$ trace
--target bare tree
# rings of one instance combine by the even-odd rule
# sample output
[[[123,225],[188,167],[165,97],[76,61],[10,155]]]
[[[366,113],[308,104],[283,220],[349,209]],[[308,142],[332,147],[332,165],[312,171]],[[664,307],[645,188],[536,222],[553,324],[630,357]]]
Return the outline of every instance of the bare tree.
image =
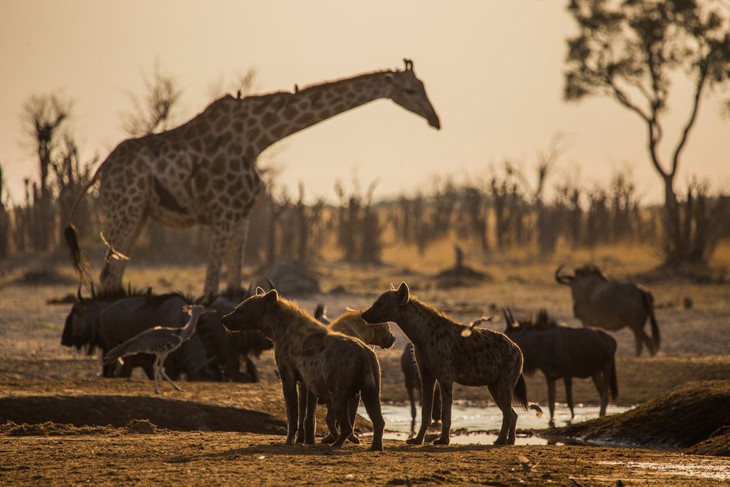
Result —
[[[727,83],[730,76],[730,30],[728,26],[728,15],[716,1],[699,2],[695,0],[659,0],[610,2],[606,0],[570,0],[568,9],[578,24],[579,33],[568,40],[567,70],[565,74],[564,96],[568,100],[578,101],[588,96],[607,96],[635,114],[645,123],[647,131],[647,146],[651,162],[663,181],[665,189],[665,228],[667,241],[665,263],[673,266],[693,259],[682,233],[679,205],[674,184],[682,153],[696,121],[703,95],[712,88]],[[672,80],[678,74],[685,74],[694,86],[689,113],[667,164],[658,152],[665,133],[662,115],[666,114]]]
[[[55,183],[57,190],[57,212],[59,221],[65,222],[69,220],[74,203],[92,177],[92,168],[98,161],[98,155],[82,164],[77,142],[68,132],[63,135],[63,146],[59,149],[58,154],[51,163],[55,177]],[[87,198],[80,201],[77,210],[77,231],[82,235],[88,232],[90,204]],[[59,224],[59,241],[63,241],[64,226]]]
[[[10,233],[10,226],[9,209],[6,200],[6,190],[2,166],[0,163],[0,259],[4,259],[9,255]]]
[[[40,170],[40,179],[38,184],[34,184],[33,199],[33,219],[35,224],[32,234],[33,247],[37,250],[44,251],[49,248],[54,229],[55,223],[52,213],[52,196],[48,178],[53,163],[54,153],[58,145],[58,135],[62,125],[71,116],[71,103],[52,93],[51,95],[34,95],[23,104],[22,118],[26,132],[33,142],[35,151],[38,157]]]
[[[150,78],[143,74],[145,89],[145,93],[142,99],[132,94],[133,111],[122,114],[123,128],[131,136],[138,137],[167,130],[174,119],[174,114],[179,106],[181,92],[174,78],[162,72],[158,64],[155,64]]]

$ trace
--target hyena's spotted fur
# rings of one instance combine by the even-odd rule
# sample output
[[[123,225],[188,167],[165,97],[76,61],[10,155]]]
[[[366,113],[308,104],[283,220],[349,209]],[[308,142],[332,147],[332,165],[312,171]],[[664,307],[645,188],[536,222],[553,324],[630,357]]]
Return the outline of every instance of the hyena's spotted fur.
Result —
[[[305,419],[305,442],[314,443],[315,419],[314,414],[318,397],[325,403],[340,426],[339,435],[333,446],[340,447],[352,432],[349,408],[357,407],[357,398],[361,393],[363,402],[373,424],[374,434],[370,450],[382,450],[384,423],[380,407],[380,367],[376,355],[361,341],[338,333],[332,332],[295,304],[279,297],[276,290],[266,293],[260,292],[239,304],[233,312],[223,318],[223,325],[231,331],[250,330],[259,330],[274,342],[275,357],[281,380],[286,407],[288,424],[287,445],[295,442],[298,420],[298,405],[297,382],[303,383],[309,392],[307,398],[307,415]],[[338,431],[333,423],[328,425],[331,431]]]
[[[388,323],[368,323],[363,320],[361,314],[361,310],[349,310],[334,320],[329,326],[330,330],[335,331],[358,338],[367,344],[378,346],[384,349],[392,347],[395,341],[395,337],[391,332]]]
[[[391,348],[395,341],[395,337],[390,330],[389,323],[379,323],[371,324],[364,321],[359,310],[348,310],[333,321],[320,319],[324,316],[324,307],[318,307],[314,314],[315,318],[319,315],[318,320],[328,326],[330,330],[359,339],[368,345],[378,346],[384,349]],[[305,441],[305,432],[304,419],[309,412],[307,406],[307,388],[300,382],[298,391],[299,397],[299,419],[297,439],[298,444]],[[330,430],[329,434],[321,441],[325,443],[335,442],[337,430]],[[355,426],[358,399],[355,403],[355,407],[350,410],[352,428]],[[354,443],[360,443],[359,439],[353,432],[348,439]],[[327,425],[331,424],[334,420],[331,410],[328,410]]]
[[[503,416],[502,426],[496,444],[514,444],[517,415],[512,408],[513,396],[524,408],[528,407],[526,386],[522,375],[523,357],[520,348],[502,333],[484,329],[476,329],[468,336],[461,335],[466,327],[450,319],[432,307],[412,297],[406,284],[402,283],[399,288],[382,294],[362,316],[368,322],[392,321],[398,325],[414,345],[416,358],[421,377],[423,398],[421,427],[416,437],[407,441],[412,444],[422,444],[431,418],[435,380],[440,385],[442,404],[442,434],[435,444],[448,444],[451,422],[452,391],[454,382],[469,386],[487,386]],[[532,409],[540,409],[533,404]]]

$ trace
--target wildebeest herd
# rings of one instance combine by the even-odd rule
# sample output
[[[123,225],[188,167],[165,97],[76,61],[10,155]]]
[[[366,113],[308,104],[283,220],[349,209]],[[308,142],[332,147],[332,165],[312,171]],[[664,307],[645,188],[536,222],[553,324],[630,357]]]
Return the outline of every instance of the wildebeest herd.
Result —
[[[273,347],[285,403],[288,425],[286,443],[315,443],[315,410],[318,403],[326,405],[328,434],[323,440],[338,448],[346,441],[360,442],[353,432],[357,408],[361,400],[373,424],[372,450],[381,450],[385,424],[380,407],[381,367],[372,347],[391,348],[396,340],[387,323],[395,323],[410,341],[403,350],[402,365],[415,425],[414,389],[421,392],[421,426],[408,444],[421,444],[432,421],[441,421],[441,433],[435,444],[449,444],[454,383],[470,386],[486,386],[502,414],[502,425],[495,444],[514,444],[517,418],[513,403],[541,413],[540,407],[529,402],[524,375],[541,369],[547,381],[551,425],[554,421],[555,381],[564,380],[568,406],[573,414],[572,377],[592,378],[600,397],[600,414],[604,416],[609,398],[617,399],[618,388],[615,358],[616,341],[603,331],[585,328],[579,329],[559,325],[542,309],[533,320],[516,320],[508,307],[503,310],[506,326],[503,333],[456,322],[432,306],[412,296],[406,283],[381,294],[366,311],[348,311],[330,323],[322,306],[312,314],[282,296],[273,287],[268,292],[260,288],[195,300],[177,293],[154,295],[150,290],[95,294],[85,299],[80,292],[65,322],[61,344],[94,351],[101,349],[103,377],[130,377],[134,367],[142,367],[149,379],[155,379],[155,392],[163,378],[171,382],[184,376],[189,380],[259,381],[256,367],[251,358]],[[637,356],[645,343],[653,355],[659,347],[659,334],[651,294],[631,284],[611,282],[594,265],[577,268],[573,276],[564,275],[560,266],[554,276],[559,283],[571,285],[574,315],[586,325],[614,330],[629,325],[636,336]],[[648,318],[652,328],[652,340],[642,330]]]

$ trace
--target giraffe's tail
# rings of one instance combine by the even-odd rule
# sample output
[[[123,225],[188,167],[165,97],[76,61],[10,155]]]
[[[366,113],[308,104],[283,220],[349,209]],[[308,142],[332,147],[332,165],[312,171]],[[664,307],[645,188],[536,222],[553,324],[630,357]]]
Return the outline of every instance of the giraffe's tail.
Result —
[[[74,268],[78,273],[80,278],[80,284],[86,282],[91,283],[92,281],[88,269],[87,263],[81,251],[78,241],[78,234],[75,227],[72,222],[73,217],[81,202],[92,185],[97,181],[99,172],[101,165],[82,189],[76,200],[68,217],[68,224],[64,231],[64,235],[66,242],[71,254],[72,264]]]
[[[82,285],[85,282],[91,282],[91,280],[86,260],[81,251],[78,241],[78,235],[75,227],[73,224],[69,224],[64,231],[64,237],[71,253],[72,265],[79,275],[80,280]]]

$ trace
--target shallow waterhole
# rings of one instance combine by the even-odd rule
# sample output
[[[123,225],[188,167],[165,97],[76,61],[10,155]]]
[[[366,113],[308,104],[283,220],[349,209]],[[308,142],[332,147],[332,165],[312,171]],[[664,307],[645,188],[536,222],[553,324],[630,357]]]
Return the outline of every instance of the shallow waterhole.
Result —
[[[490,432],[501,428],[502,412],[495,406],[471,406],[455,403],[452,407],[452,423],[450,440],[452,444],[492,444],[498,435]],[[531,434],[520,434],[519,430],[548,430],[549,414],[546,406],[543,416],[538,418],[534,410],[530,412],[515,408],[518,415],[516,445],[530,445],[565,444],[561,442],[554,443],[550,440]],[[383,404],[381,408],[386,425],[386,431],[384,435],[385,439],[406,440],[411,434],[411,415],[410,406]],[[570,411],[565,404],[556,404],[555,417],[555,426],[562,426],[599,417],[599,407],[579,404],[574,408],[575,416],[571,422]],[[608,405],[607,414],[619,414],[631,408]],[[440,432],[440,424],[429,428],[429,434]],[[416,431],[420,425],[420,407],[417,407]]]

